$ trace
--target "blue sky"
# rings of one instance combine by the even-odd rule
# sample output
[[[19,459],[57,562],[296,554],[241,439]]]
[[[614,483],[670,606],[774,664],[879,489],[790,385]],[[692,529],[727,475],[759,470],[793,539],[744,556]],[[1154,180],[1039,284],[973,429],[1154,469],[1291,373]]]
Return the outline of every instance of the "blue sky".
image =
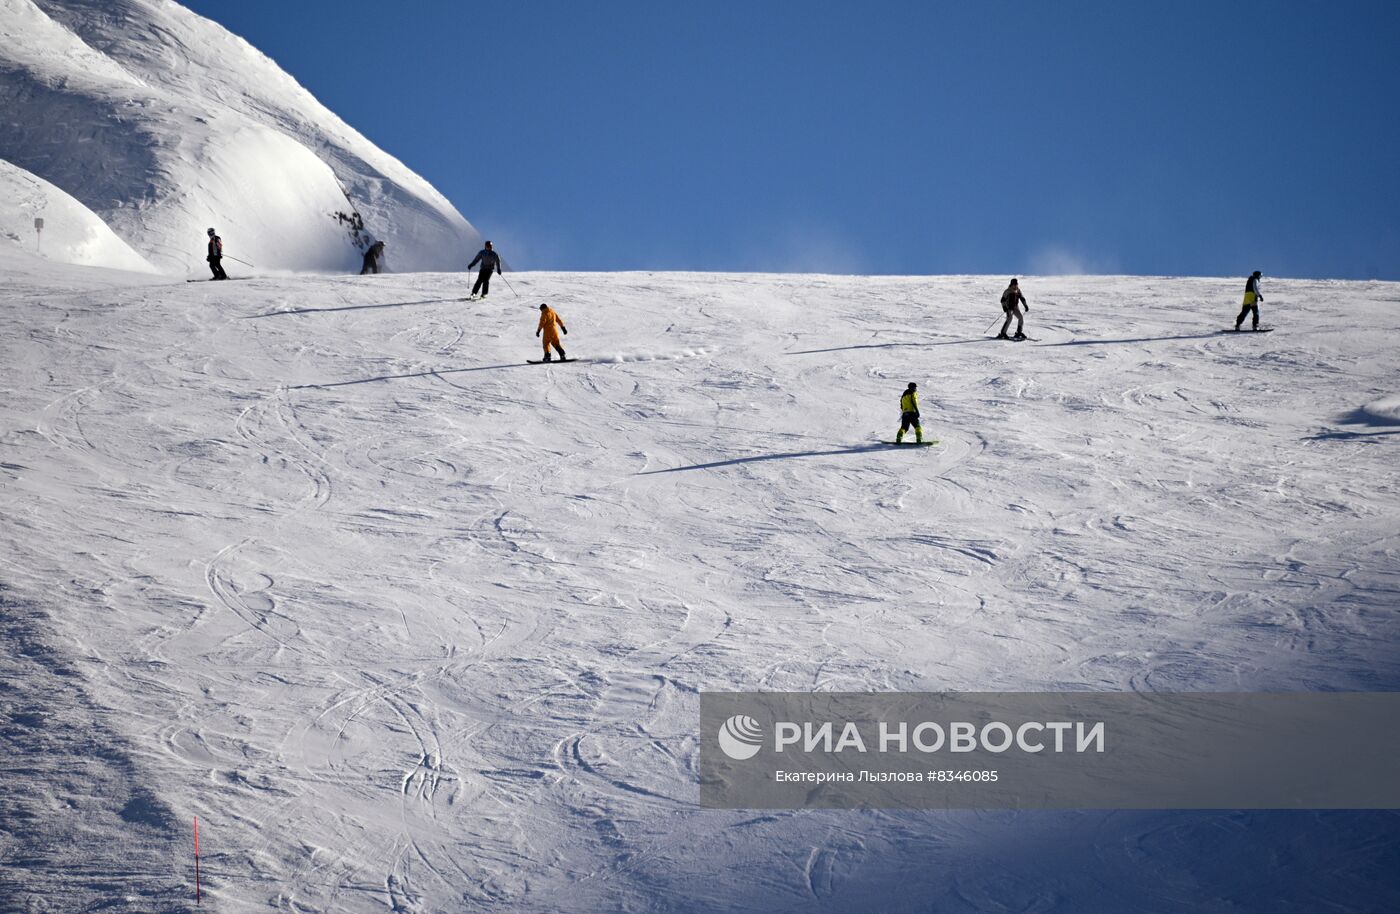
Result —
[[[185,0],[266,52],[338,114],[433,183],[520,268],[584,270],[657,269],[805,271],[896,274],[1070,272],[1296,276],[1400,279],[1400,3],[902,2],[514,2],[486,4],[423,0],[397,4],[336,0]]]

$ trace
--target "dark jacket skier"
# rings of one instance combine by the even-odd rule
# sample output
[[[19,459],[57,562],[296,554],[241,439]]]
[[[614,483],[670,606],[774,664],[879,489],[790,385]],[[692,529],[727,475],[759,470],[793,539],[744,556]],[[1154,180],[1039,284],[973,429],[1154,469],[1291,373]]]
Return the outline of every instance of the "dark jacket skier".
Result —
[[[1234,330],[1239,331],[1246,316],[1252,314],[1252,329],[1258,331],[1260,321],[1258,303],[1263,301],[1260,289],[1261,271],[1255,270],[1247,280],[1242,309],[1235,323]]]
[[[222,240],[216,233],[215,229],[211,227],[207,231],[208,238],[207,257],[212,273],[212,280],[224,280],[228,278],[221,264],[223,253]]]
[[[1003,293],[1000,300],[1006,318],[997,339],[1009,339],[1024,340],[1022,305],[1027,313],[1030,307],[1021,292],[1016,278],[1011,278],[1008,287]],[[1007,336],[1011,321],[1014,316],[1017,322],[1015,336]]]
[[[492,242],[486,241],[484,247],[468,266],[468,271],[480,261],[481,267],[476,281],[470,294],[474,297],[480,293],[480,297],[485,298],[489,292],[489,283],[492,273],[502,273],[500,257],[493,249]]]
[[[371,273],[378,274],[382,269],[382,261],[385,242],[376,240],[365,252],[360,276]]]
[[[923,442],[917,395],[917,384],[910,381],[900,400],[901,416],[901,425],[895,440],[895,444],[902,444],[905,433],[911,426],[914,430],[918,444]]]

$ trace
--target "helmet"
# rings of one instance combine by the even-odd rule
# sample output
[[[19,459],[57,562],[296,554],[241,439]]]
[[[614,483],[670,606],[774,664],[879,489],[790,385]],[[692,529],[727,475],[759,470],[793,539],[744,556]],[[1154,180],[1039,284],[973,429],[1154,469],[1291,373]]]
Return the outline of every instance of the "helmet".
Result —
[[[917,389],[917,384],[914,382],[909,382],[907,389],[912,390]]]
[[[216,233],[215,228],[209,227],[206,233],[210,236],[214,236]]]

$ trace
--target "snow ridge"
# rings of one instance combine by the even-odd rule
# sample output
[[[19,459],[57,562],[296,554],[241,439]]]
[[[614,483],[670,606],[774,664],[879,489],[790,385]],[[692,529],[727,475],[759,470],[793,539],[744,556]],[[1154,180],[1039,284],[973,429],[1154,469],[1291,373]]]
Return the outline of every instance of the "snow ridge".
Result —
[[[113,233],[103,221],[79,202],[50,183],[0,159],[0,239],[29,248],[53,260],[78,265],[97,266],[151,273],[157,272],[153,266]],[[44,229],[36,235],[35,219],[44,219]]]
[[[0,103],[10,116],[0,139],[0,157],[52,183],[99,215],[117,234],[164,273],[202,273],[204,228],[214,225],[224,237],[227,252],[264,270],[356,270],[363,249],[372,238],[387,241],[389,266],[398,271],[458,269],[480,242],[480,234],[429,184],[334,115],[274,63],[242,39],[177,4],[160,0],[0,0]]]

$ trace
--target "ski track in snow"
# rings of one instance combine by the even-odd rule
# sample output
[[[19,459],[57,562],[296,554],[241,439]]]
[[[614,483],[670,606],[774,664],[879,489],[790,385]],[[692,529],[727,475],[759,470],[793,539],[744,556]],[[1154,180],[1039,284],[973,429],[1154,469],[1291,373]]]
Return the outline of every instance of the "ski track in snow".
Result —
[[[977,333],[997,313],[998,279],[652,274],[513,274],[516,289],[471,302],[463,276],[420,274],[171,285],[19,261],[0,293],[4,423],[0,431],[4,645],[11,768],[51,786],[64,753],[100,758],[77,770],[92,819],[50,813],[46,833],[134,843],[128,874],[105,881],[60,853],[28,854],[31,782],[6,775],[0,842],[0,909],[179,910],[188,819],[200,816],[207,906],[214,911],[1044,911],[1356,909],[1400,904],[1394,813],[718,812],[696,809],[699,690],[1387,690],[1399,687],[1400,531],[1397,522],[1395,284],[1277,281],[1269,287],[1268,336],[1219,334],[1233,319],[1235,281],[1122,277],[1028,279],[1030,343],[1002,344]],[[563,313],[576,365],[535,365],[534,307],[543,296]],[[918,380],[931,450],[888,449],[905,381]],[[91,733],[87,749],[52,738],[44,760],[23,731],[47,715]],[[75,680],[78,698],[45,697],[34,683],[59,675]]]

